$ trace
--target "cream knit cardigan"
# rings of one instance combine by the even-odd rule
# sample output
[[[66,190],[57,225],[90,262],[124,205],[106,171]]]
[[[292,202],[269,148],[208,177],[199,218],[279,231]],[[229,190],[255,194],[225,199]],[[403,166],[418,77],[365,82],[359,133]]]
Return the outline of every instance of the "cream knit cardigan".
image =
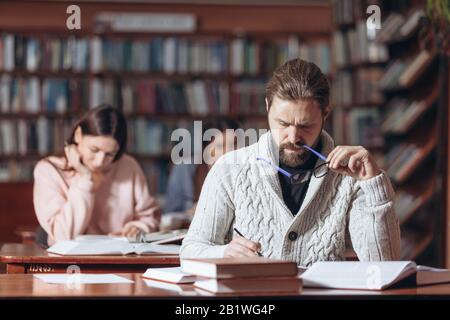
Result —
[[[345,260],[346,238],[350,241],[360,261],[398,260],[400,256],[400,228],[393,206],[394,192],[389,179],[384,172],[373,178],[363,181],[331,171],[326,176],[319,178],[312,177],[304,200],[298,212],[294,217],[284,202],[277,171],[265,162],[255,160],[259,156],[276,163],[278,153],[272,135],[268,132],[260,137],[259,141],[251,146],[227,153],[212,167],[205,180],[193,220],[181,248],[181,258],[195,257],[212,258],[223,257],[226,246],[231,240],[234,226],[247,238],[261,243],[263,256],[294,261],[303,266],[309,266],[317,261]],[[322,153],[326,155],[334,148],[334,142],[326,132],[322,131]],[[322,160],[318,159],[316,166],[322,164]]]

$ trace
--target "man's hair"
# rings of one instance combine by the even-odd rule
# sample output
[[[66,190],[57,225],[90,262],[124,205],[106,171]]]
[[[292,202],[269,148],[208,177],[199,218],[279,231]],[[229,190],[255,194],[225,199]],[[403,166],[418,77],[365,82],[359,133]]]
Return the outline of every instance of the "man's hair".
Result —
[[[286,62],[277,68],[268,82],[266,88],[266,96],[269,110],[275,96],[282,100],[295,101],[303,99],[312,99],[318,103],[322,111],[329,105],[329,93],[330,89],[328,79],[322,72],[319,67],[313,63],[297,58]]]

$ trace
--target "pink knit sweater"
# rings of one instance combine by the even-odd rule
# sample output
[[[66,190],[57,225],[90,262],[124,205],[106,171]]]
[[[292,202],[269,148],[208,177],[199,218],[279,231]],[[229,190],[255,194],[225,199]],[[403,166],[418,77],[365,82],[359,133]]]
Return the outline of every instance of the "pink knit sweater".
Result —
[[[97,190],[93,191],[93,182],[88,178],[80,175],[73,171],[64,171],[65,159],[58,157],[51,157],[40,160],[34,170],[34,206],[38,221],[48,235],[48,243],[52,245],[55,241],[71,239],[78,235],[85,234],[99,234],[120,233],[126,224],[131,224],[139,227],[147,232],[159,230],[160,216],[160,209],[155,199],[150,196],[145,177],[141,168],[133,158],[124,154],[118,161],[114,163],[104,174],[103,182]]]

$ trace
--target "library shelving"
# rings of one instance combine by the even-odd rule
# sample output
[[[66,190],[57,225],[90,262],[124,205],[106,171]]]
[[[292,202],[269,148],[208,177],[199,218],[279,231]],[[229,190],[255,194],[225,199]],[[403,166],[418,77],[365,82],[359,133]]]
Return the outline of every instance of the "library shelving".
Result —
[[[380,6],[384,15],[382,19],[382,28],[378,30],[368,30],[365,24],[367,18],[365,1],[343,0],[334,2],[335,32],[333,38],[333,79],[339,79],[341,87],[350,87],[349,91],[333,97],[338,110],[337,115],[333,122],[336,135],[342,139],[341,143],[361,144],[378,153],[377,158],[384,169],[391,178],[396,191],[395,208],[401,225],[402,251],[401,259],[415,260],[432,265],[442,265],[439,253],[443,245],[436,227],[443,223],[444,207],[436,205],[440,200],[440,185],[448,179],[439,172],[439,155],[437,151],[441,147],[442,139],[439,127],[442,120],[437,116],[439,95],[438,62],[436,49],[432,47],[424,47],[420,40],[421,18],[425,16],[425,1],[407,1],[395,4],[387,1],[370,2]],[[361,57],[361,47],[354,43],[355,33],[363,40],[364,34],[379,52],[365,62],[342,61],[343,57]],[[367,91],[359,81],[361,70],[369,70],[373,81]],[[369,99],[373,103],[365,104],[357,100],[358,95]],[[341,15],[345,7],[351,14]],[[375,150],[372,148],[374,144],[382,147]]]
[[[106,102],[121,109],[126,116],[129,128],[128,152],[137,158],[147,176],[152,194],[162,195],[165,190],[170,163],[171,133],[176,128],[191,129],[194,121],[207,119],[219,115],[239,120],[243,128],[267,128],[264,99],[265,84],[274,68],[290,58],[299,57],[316,62],[326,73],[330,73],[330,30],[331,12],[329,4],[270,5],[146,4],[140,3],[120,4],[112,2],[81,4],[84,22],[82,30],[65,30],[65,4],[48,2],[40,4],[29,1],[18,1],[0,5],[0,187],[7,189],[12,184],[16,190],[30,190],[32,183],[32,170],[37,160],[50,154],[60,154],[66,138],[75,119],[92,107]],[[99,29],[96,18],[105,11],[135,13],[171,13],[188,12],[196,17],[197,26],[194,32],[121,32]],[[33,17],[24,18],[21,5],[36,9]],[[35,225],[34,213],[30,212],[22,225]],[[13,230],[9,230],[2,238],[13,239]],[[10,214],[2,211],[0,204],[0,216]],[[17,25],[18,18],[25,22]]]

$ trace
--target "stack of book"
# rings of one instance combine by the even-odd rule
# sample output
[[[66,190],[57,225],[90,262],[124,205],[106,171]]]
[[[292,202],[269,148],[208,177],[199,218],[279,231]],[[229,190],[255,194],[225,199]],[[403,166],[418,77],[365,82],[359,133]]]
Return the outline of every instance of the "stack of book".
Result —
[[[208,259],[185,259],[181,261],[181,267],[183,272],[201,277],[194,282],[194,287],[214,293],[261,292],[261,293],[288,292],[299,293],[302,286],[301,281],[298,276],[298,271],[297,264],[293,262],[256,257],[254,258],[230,258]]]

